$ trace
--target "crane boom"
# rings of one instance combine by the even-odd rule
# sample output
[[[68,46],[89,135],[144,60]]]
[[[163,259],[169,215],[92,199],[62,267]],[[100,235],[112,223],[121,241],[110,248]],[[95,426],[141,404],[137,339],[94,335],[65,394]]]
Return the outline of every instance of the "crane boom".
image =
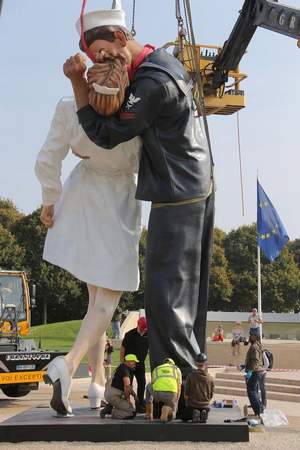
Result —
[[[216,58],[213,65],[213,73],[212,88],[217,89],[227,81],[229,71],[236,69],[246,50],[257,28],[262,27],[270,30],[296,39],[300,39],[300,10],[296,8],[291,7],[269,0],[245,0],[240,14],[228,39],[224,44],[223,48]]]
[[[276,2],[272,1],[263,0],[259,0],[255,13],[255,25],[265,28],[270,30],[296,39],[300,39],[300,10],[295,8],[280,4]]]

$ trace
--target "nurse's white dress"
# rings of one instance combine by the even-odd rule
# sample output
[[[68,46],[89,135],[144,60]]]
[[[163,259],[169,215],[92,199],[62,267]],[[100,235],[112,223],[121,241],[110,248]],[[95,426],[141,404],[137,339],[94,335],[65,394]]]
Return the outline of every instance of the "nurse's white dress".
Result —
[[[35,167],[36,174],[42,186],[43,204],[48,205],[55,204],[54,225],[48,231],[45,243],[43,258],[49,262],[67,270],[78,279],[90,284],[114,290],[125,291],[137,290],[139,282],[138,259],[138,248],[141,229],[141,202],[135,199],[136,184],[141,144],[140,138],[135,138],[119,145],[110,151],[97,146],[88,139],[77,119],[75,102],[73,98],[64,98],[59,101],[46,141],[38,155]],[[70,148],[76,154],[90,158],[82,159],[73,170],[62,188],[60,180],[62,161],[66,156]]]

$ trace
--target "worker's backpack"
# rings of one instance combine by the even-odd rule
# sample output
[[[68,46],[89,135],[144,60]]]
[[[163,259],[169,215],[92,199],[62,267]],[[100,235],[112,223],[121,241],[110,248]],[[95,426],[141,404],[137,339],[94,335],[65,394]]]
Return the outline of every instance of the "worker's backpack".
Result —
[[[267,357],[269,362],[268,370],[273,368],[273,366],[274,360],[273,355],[269,350],[265,349],[263,351]]]

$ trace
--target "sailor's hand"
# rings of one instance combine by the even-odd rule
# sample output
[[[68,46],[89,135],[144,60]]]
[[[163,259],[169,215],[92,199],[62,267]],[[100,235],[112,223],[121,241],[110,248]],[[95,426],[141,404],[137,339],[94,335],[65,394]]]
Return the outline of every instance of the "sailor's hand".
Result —
[[[40,219],[41,221],[47,228],[51,228],[52,227],[54,222],[53,223],[54,209],[54,205],[43,205],[42,210],[40,215]]]
[[[67,59],[63,66],[63,71],[66,77],[70,79],[72,81],[82,79],[80,80],[84,80],[84,75],[86,71],[87,68],[84,56],[78,53],[77,54]]]

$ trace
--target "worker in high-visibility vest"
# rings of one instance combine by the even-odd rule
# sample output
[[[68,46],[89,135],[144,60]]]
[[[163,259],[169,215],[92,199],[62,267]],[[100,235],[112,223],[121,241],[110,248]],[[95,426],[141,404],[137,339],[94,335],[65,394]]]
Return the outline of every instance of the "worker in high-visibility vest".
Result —
[[[181,390],[182,378],[180,369],[176,366],[174,361],[170,358],[166,358],[161,366],[160,365],[153,370],[151,376],[151,394],[147,400],[146,410],[147,416],[151,421],[153,418],[153,401],[163,403],[160,419],[163,423],[172,420],[176,415]]]

